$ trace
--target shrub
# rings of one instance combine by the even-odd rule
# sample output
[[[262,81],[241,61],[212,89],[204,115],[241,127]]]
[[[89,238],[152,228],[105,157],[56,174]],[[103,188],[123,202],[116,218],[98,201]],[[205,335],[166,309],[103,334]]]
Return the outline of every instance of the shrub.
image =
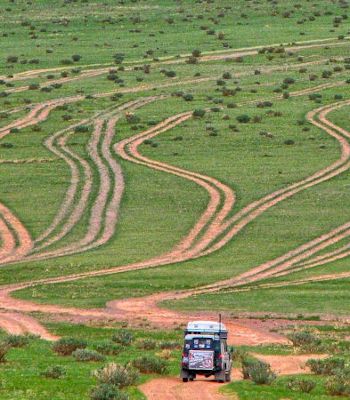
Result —
[[[66,375],[66,371],[65,368],[59,365],[55,365],[53,366],[49,366],[46,370],[41,373],[42,376],[46,378],[58,379],[63,377]]]
[[[28,336],[18,335],[9,335],[5,338],[5,342],[11,347],[14,347],[19,348],[17,347],[22,347],[26,346],[29,342],[29,340]]]
[[[54,343],[52,348],[54,352],[63,356],[70,355],[76,350],[78,349],[82,349],[86,348],[87,344],[85,340],[73,338],[62,338],[58,340],[58,341]]]
[[[232,358],[234,361],[238,361],[242,363],[242,362],[248,358],[248,353],[244,350],[237,348],[232,353]]]
[[[15,146],[11,143],[5,142],[1,143],[0,142],[0,147],[7,149],[13,148]]]
[[[295,79],[290,77],[288,77],[284,79],[283,82],[285,84],[289,85],[295,83]]]
[[[325,388],[327,393],[333,396],[344,396],[349,397],[350,395],[350,376],[339,371],[337,376],[333,376],[327,379],[326,381]]]
[[[28,86],[29,90],[36,90],[40,88],[40,85],[36,83],[32,83]]]
[[[284,144],[287,145],[294,145],[295,144],[294,140],[290,139],[288,139],[284,141]]]
[[[196,117],[200,118],[204,116],[206,112],[204,109],[196,109],[195,111],[194,109],[193,116]]]
[[[93,361],[97,362],[99,361],[103,361],[105,360],[105,356],[97,352],[97,351],[85,349],[76,349],[72,354],[76,361],[84,362]]]
[[[165,71],[164,73],[167,77],[172,78],[176,76],[176,72],[171,70],[169,71]]]
[[[115,355],[119,354],[122,350],[121,346],[115,344],[107,340],[96,344],[94,345],[95,350],[102,354],[107,355]]]
[[[63,65],[72,65],[73,63],[74,62],[70,59],[63,59],[59,62]]]
[[[90,399],[93,400],[129,400],[129,396],[125,393],[121,392],[117,386],[113,385],[105,384],[101,384],[91,390],[90,395]]]
[[[264,102],[259,102],[257,103],[257,107],[260,108],[272,107],[273,105],[273,103],[269,101],[262,101]]]
[[[196,49],[192,51],[192,56],[195,57],[200,57],[201,55],[201,51],[197,49]]]
[[[245,380],[250,379],[250,371],[253,364],[257,362],[257,360],[251,357],[247,356],[243,356],[241,359],[242,373],[244,381]]]
[[[166,373],[167,369],[167,362],[157,357],[151,356],[145,355],[147,356],[142,356],[132,361],[132,365],[136,368],[142,373],[153,373],[162,374]]]
[[[125,330],[124,330],[117,333],[112,336],[112,341],[120,344],[123,346],[127,346],[131,344],[133,342],[134,338],[132,332]]]
[[[114,385],[120,388],[126,387],[135,384],[139,376],[138,372],[133,369],[129,366],[124,366],[114,363],[110,363],[99,369],[93,372],[93,374],[101,384],[105,384]]]
[[[241,123],[246,123],[250,122],[251,118],[247,114],[243,114],[238,116],[237,115],[236,120]]]
[[[288,338],[292,343],[294,347],[305,347],[305,346],[309,347],[312,345],[318,345],[322,342],[319,338],[308,331],[300,331],[298,332],[294,332],[289,335],[288,334]]]
[[[125,55],[122,53],[116,53],[113,57],[116,64],[121,64],[124,60]]]
[[[316,384],[315,382],[309,379],[303,378],[292,378],[288,381],[287,386],[290,390],[303,392],[304,393],[309,393],[315,388]]]
[[[314,100],[314,101],[318,100],[322,98],[322,95],[319,93],[313,93],[308,96],[310,100]]]
[[[332,71],[324,70],[322,73],[322,78],[326,79],[331,77],[332,73]]]
[[[187,64],[196,64],[198,63],[198,59],[196,57],[192,56],[190,56],[186,61]]]
[[[74,128],[74,132],[79,133],[84,133],[89,132],[89,126],[85,125],[79,125]]]
[[[2,363],[6,362],[6,356],[10,348],[10,346],[5,342],[1,342],[0,345],[0,363]]]
[[[81,56],[77,54],[73,54],[75,55],[72,55],[72,59],[75,63],[76,62],[80,61],[81,57]]]
[[[345,367],[345,361],[343,358],[337,357],[328,357],[330,358],[322,359],[314,359],[308,360],[306,364],[310,369],[312,372],[318,375],[334,375],[339,370],[343,370]]]
[[[132,124],[136,124],[140,122],[140,118],[136,115],[130,112],[129,112],[125,114],[126,118],[126,119],[128,123]]]
[[[184,96],[183,94],[183,99],[186,101],[192,101],[193,99],[193,95],[191,94],[185,94]]]
[[[262,361],[253,359],[255,360],[249,360],[248,364],[245,364],[245,371],[243,375],[249,377],[254,383],[259,384],[265,384],[270,385],[276,378],[276,376],[271,369],[270,365]],[[243,361],[242,367],[244,363]]]
[[[155,340],[146,338],[147,339],[142,339],[137,342],[137,347],[141,349],[148,350],[153,350],[157,347],[157,343]]]
[[[7,59],[7,63],[17,63],[18,61],[18,56],[10,55],[12,56],[8,56]]]

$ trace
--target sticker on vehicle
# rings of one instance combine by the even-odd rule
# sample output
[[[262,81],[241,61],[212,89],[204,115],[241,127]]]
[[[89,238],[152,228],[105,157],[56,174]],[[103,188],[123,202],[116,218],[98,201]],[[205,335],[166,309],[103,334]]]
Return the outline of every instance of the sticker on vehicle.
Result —
[[[206,351],[190,350],[189,353],[189,369],[200,370],[212,370],[214,367],[214,352],[212,351]]]

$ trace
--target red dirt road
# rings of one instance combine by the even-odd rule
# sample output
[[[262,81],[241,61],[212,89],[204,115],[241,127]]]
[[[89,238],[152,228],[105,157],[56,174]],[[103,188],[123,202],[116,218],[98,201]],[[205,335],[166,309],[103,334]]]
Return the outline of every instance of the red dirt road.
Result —
[[[207,379],[204,377],[200,377],[193,382],[184,383],[178,378],[164,378],[154,379],[139,387],[148,400],[234,400],[238,400],[238,396],[234,394],[226,395],[218,391],[225,386],[215,382],[212,377]],[[306,355],[278,356],[265,356],[254,354],[257,358],[270,364],[273,370],[279,375],[289,375],[310,372],[305,364],[311,358],[323,358],[326,356],[314,355],[310,354]],[[239,370],[232,370],[232,380],[240,380],[241,378]]]

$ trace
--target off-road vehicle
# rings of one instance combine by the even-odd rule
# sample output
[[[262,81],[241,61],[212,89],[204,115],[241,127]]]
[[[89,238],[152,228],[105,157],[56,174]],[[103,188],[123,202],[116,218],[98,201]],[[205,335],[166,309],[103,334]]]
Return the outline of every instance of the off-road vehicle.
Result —
[[[216,381],[221,382],[229,382],[231,378],[232,359],[230,350],[227,345],[227,340],[228,332],[224,324],[220,322],[202,321],[189,322],[185,331],[181,370],[181,377],[184,383],[196,379],[196,375],[203,375],[207,377],[214,375]]]

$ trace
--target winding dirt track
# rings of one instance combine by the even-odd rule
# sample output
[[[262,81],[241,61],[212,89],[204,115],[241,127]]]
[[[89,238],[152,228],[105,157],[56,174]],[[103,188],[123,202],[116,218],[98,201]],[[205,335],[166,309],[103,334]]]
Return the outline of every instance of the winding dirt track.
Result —
[[[206,52],[199,60],[206,62],[252,55],[257,55],[260,49],[270,47],[278,47],[279,44],[269,45],[223,51],[215,52]],[[49,85],[53,83],[62,83],[80,79],[83,78],[95,77],[109,72],[108,71],[115,66],[112,64],[92,64],[78,67],[85,68],[79,76],[62,78],[54,80],[50,80],[46,83]],[[0,76],[0,79],[11,82],[43,77],[42,74],[47,73],[52,73],[74,69],[75,67],[69,67],[57,67],[51,68],[30,70],[14,74],[13,77],[9,78],[5,76]],[[327,42],[327,46],[334,47],[342,46],[348,43],[345,41],[334,41],[336,38],[330,38],[326,39],[313,41],[302,41],[295,45],[291,46],[285,44],[286,51],[297,51],[307,49],[323,47]],[[154,66],[166,64],[171,64],[184,63],[190,54],[187,54],[180,57],[167,60],[163,60],[150,63]],[[16,92],[28,90],[29,86],[23,86],[25,87],[9,89],[8,92]],[[132,70],[139,62],[135,61],[125,70]]]
[[[332,105],[322,107],[308,114],[308,120],[338,140],[341,147],[341,158],[328,167],[286,188],[278,190],[251,204],[233,216],[229,217],[235,201],[235,195],[231,188],[210,177],[146,158],[139,153],[138,148],[143,142],[182,123],[192,117],[190,112],[171,117],[154,127],[117,144],[115,151],[126,160],[187,179],[201,186],[209,193],[210,199],[208,206],[194,227],[170,252],[145,261],[124,266],[7,286],[0,289],[1,308],[6,311],[0,313],[0,327],[18,334],[29,332],[37,334],[49,340],[57,339],[34,319],[19,312],[63,313],[73,318],[90,319],[119,319],[137,323],[140,315],[156,326],[171,327],[186,322],[191,316],[159,308],[158,301],[183,298],[195,294],[216,291],[223,288],[236,287],[274,276],[279,276],[346,256],[350,253],[348,245],[321,256],[313,255],[350,235],[350,223],[341,226],[275,259],[261,265],[237,277],[183,293],[161,293],[143,298],[109,302],[105,310],[85,310],[69,307],[42,305],[11,298],[11,292],[26,287],[46,283],[56,283],[164,265],[187,260],[209,254],[221,248],[248,224],[268,209],[299,192],[330,179],[349,169],[350,165],[350,133],[328,121],[326,117],[329,112],[350,104],[350,100]],[[0,230],[1,236],[0,263],[6,263],[26,257],[26,260],[54,257],[85,251],[105,243],[112,237],[117,222],[119,205],[124,186],[122,173],[110,150],[115,129],[119,115],[110,115],[106,126],[105,119],[94,119],[95,130],[89,146],[90,155],[101,176],[101,183],[98,195],[92,209],[88,230],[84,238],[80,241],[59,249],[28,256],[33,249],[34,243],[24,226],[5,206],[0,205]],[[88,200],[92,182],[90,165],[66,146],[70,133],[69,129],[58,133],[46,142],[47,147],[70,166],[72,179],[62,206],[53,222],[37,240],[39,251],[61,239],[69,232],[80,218]],[[286,343],[286,339],[276,334],[229,321],[228,325],[232,334],[231,343],[236,344]],[[28,115],[0,130],[0,139],[9,134],[12,128],[22,128],[45,120],[51,111],[59,105],[80,100],[82,95],[69,98],[51,101],[35,106]],[[203,391],[200,382],[185,387],[172,380],[167,380],[166,386],[169,393],[164,399],[185,399],[188,393],[195,399],[221,399],[215,384]],[[80,199],[72,212],[67,213],[73,204],[80,178],[77,163],[84,169],[84,185]],[[142,388],[149,398],[161,398],[151,382]],[[298,373],[305,360],[288,360],[285,368],[289,372],[292,364]],[[139,100],[119,111],[147,104],[147,100]],[[152,88],[147,85],[124,90],[130,93]],[[68,219],[59,233],[51,235],[67,215]],[[292,95],[303,95],[313,92],[313,87]],[[183,81],[182,83],[198,83],[212,78]],[[281,359],[270,359],[269,363],[281,366]],[[319,277],[319,280],[336,279],[331,275]],[[284,284],[302,284],[309,280],[301,280]],[[216,60],[220,55],[202,59]],[[169,87],[175,83],[168,83],[158,87]],[[100,143],[103,159],[97,150]],[[332,87],[333,83],[323,85],[324,88]],[[99,98],[116,92],[98,95]],[[198,314],[198,318],[204,318],[204,314]],[[348,276],[342,273],[338,278]]]
[[[161,310],[157,306],[157,302],[163,300],[171,298],[181,298],[192,294],[216,290],[225,287],[233,285],[238,282],[232,280],[226,281],[188,292],[175,294],[171,293],[154,295],[146,299],[134,299],[109,303],[105,312],[92,310],[80,310],[55,306],[38,305],[28,302],[13,299],[9,296],[11,292],[20,288],[30,286],[37,284],[64,282],[75,280],[90,276],[94,276],[122,272],[174,262],[185,257],[193,258],[193,253],[185,254],[194,242],[193,235],[188,235],[188,243],[182,241],[181,247],[185,252],[178,251],[174,253],[170,253],[172,257],[168,255],[164,255],[157,258],[140,263],[133,264],[122,267],[100,271],[96,271],[68,276],[43,280],[5,287],[0,292],[1,303],[5,309],[28,311],[37,311],[59,313],[66,313],[72,315],[76,315],[113,317],[132,318],[136,315],[144,314],[145,301],[149,302],[147,308],[150,312],[149,319],[153,319],[153,323],[162,322],[158,320],[162,314]],[[137,161],[140,156],[139,162],[148,163],[148,160],[141,156],[137,151],[137,146],[144,140],[152,135],[156,134],[165,129],[172,123],[179,122],[184,115],[174,120],[170,119],[147,131],[123,142],[117,146],[117,150],[123,157],[129,157],[128,150]],[[349,146],[346,141],[332,130],[327,127],[327,132],[338,138],[343,150],[341,159],[336,163],[329,167],[314,175],[317,179],[313,180],[309,178],[305,180],[308,188],[310,179],[312,185],[318,183],[318,178],[328,178],[328,173],[340,173],[338,170],[346,163],[349,156]],[[176,314],[166,314],[166,318],[167,324],[180,321],[182,317]],[[265,271],[267,265],[259,266],[255,272],[260,274]],[[180,173],[176,168],[165,165],[164,168],[172,172]],[[157,162],[150,161],[152,167],[161,168],[161,165]],[[222,211],[217,212],[215,207],[213,215],[221,215]],[[341,104],[326,108],[328,112]],[[251,282],[256,280],[255,274],[248,274],[252,277]],[[188,171],[182,171],[183,175],[190,174]],[[275,260],[268,265],[270,266],[276,264]],[[317,242],[322,242],[325,238],[324,236]],[[305,246],[302,249],[303,252],[309,246]],[[139,313],[135,312],[139,306]],[[264,339],[259,338],[258,343]],[[343,102],[344,106],[349,102]],[[323,111],[324,107],[317,111]],[[249,282],[245,278],[244,283]],[[244,282],[239,278],[240,283]],[[254,211],[255,207],[250,207]],[[175,254],[176,258],[172,258]]]

